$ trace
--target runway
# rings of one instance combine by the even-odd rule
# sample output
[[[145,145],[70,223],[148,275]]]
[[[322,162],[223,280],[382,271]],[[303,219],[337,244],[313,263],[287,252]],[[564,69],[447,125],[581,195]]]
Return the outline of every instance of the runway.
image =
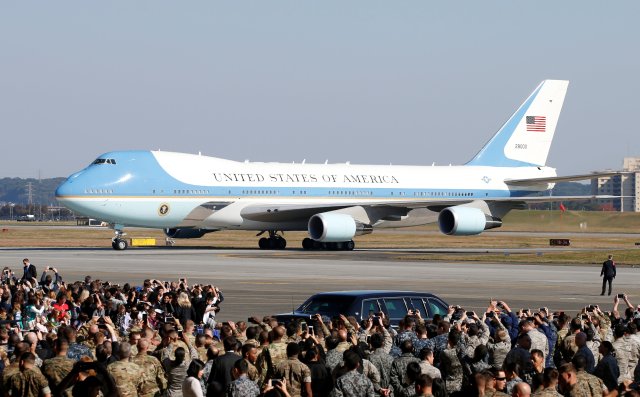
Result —
[[[17,275],[22,273],[22,258],[29,257],[40,273],[47,266],[57,267],[66,282],[84,279],[85,275],[122,284],[128,282],[138,285],[146,278],[171,279],[186,277],[190,283],[214,284],[222,290],[225,298],[220,315],[221,320],[242,320],[251,315],[264,315],[290,311],[311,294],[322,291],[357,289],[390,289],[423,291],[435,293],[451,304],[459,304],[469,310],[484,310],[489,298],[504,300],[514,309],[546,306],[553,310],[577,310],[588,304],[599,304],[605,310],[611,310],[612,297],[600,297],[600,268],[595,266],[535,265],[480,263],[451,263],[416,261],[396,251],[390,253],[364,250],[349,252],[308,252],[300,250],[280,251],[177,249],[133,249],[122,252],[109,249],[5,249],[0,249],[0,264],[11,267]],[[640,283],[640,268],[620,267],[614,285],[614,293],[626,292],[635,304],[637,287]]]

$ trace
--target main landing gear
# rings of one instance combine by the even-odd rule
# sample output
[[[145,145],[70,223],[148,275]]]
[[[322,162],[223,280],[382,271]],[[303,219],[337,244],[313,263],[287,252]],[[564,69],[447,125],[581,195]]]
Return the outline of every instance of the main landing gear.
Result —
[[[114,229],[115,236],[112,239],[112,248],[115,250],[124,250],[128,248],[128,244],[127,240],[122,237],[126,235],[122,230],[123,229]]]
[[[310,238],[305,238],[302,242],[303,249],[308,250],[320,250],[343,251],[351,251],[355,248],[355,244],[353,240],[342,242],[321,242],[314,240]]]
[[[259,248],[265,250],[281,250],[286,248],[286,240],[282,236],[277,234],[277,231],[271,230],[270,229],[268,238],[264,237],[260,238],[258,244],[259,242]],[[257,236],[263,235],[264,231],[258,234]]]

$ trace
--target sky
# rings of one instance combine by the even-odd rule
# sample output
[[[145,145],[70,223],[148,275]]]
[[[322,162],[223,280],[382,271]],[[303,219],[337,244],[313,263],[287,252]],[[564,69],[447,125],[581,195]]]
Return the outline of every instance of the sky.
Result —
[[[0,177],[64,177],[86,166],[102,153],[115,150],[158,150],[196,153],[242,161],[346,162],[372,164],[463,164],[474,156],[541,81],[548,78],[571,80],[548,163],[562,175],[621,168],[624,156],[640,156],[640,136],[636,122],[640,106],[640,53],[638,49],[640,2],[636,1],[447,1],[193,1],[149,1],[60,1],[52,2],[8,1],[0,3]]]

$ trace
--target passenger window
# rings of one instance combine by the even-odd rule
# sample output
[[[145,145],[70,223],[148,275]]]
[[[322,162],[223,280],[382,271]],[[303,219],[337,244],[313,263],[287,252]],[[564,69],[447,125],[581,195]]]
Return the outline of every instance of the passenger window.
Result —
[[[448,313],[448,309],[446,305],[445,305],[440,301],[433,298],[431,298],[427,301],[429,302],[429,307],[430,317],[432,317],[437,314],[444,316]]]
[[[363,304],[362,317],[364,318],[369,315],[372,314],[380,312],[380,308],[377,300],[363,300],[362,306]]]
[[[420,312],[420,316],[424,319],[428,318],[427,312],[425,309],[424,303],[422,299],[420,298],[405,298],[407,305],[410,310],[416,310]]]
[[[388,318],[392,319],[395,318],[400,318],[404,317],[407,313],[407,309],[404,300],[401,298],[385,298],[384,301],[386,308]]]

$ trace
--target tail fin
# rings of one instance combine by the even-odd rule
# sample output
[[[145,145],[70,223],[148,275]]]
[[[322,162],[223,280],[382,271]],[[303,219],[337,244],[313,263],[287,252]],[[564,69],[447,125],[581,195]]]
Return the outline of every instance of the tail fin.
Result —
[[[467,165],[488,166],[541,166],[545,165],[569,82],[564,80],[544,80],[492,138]]]

